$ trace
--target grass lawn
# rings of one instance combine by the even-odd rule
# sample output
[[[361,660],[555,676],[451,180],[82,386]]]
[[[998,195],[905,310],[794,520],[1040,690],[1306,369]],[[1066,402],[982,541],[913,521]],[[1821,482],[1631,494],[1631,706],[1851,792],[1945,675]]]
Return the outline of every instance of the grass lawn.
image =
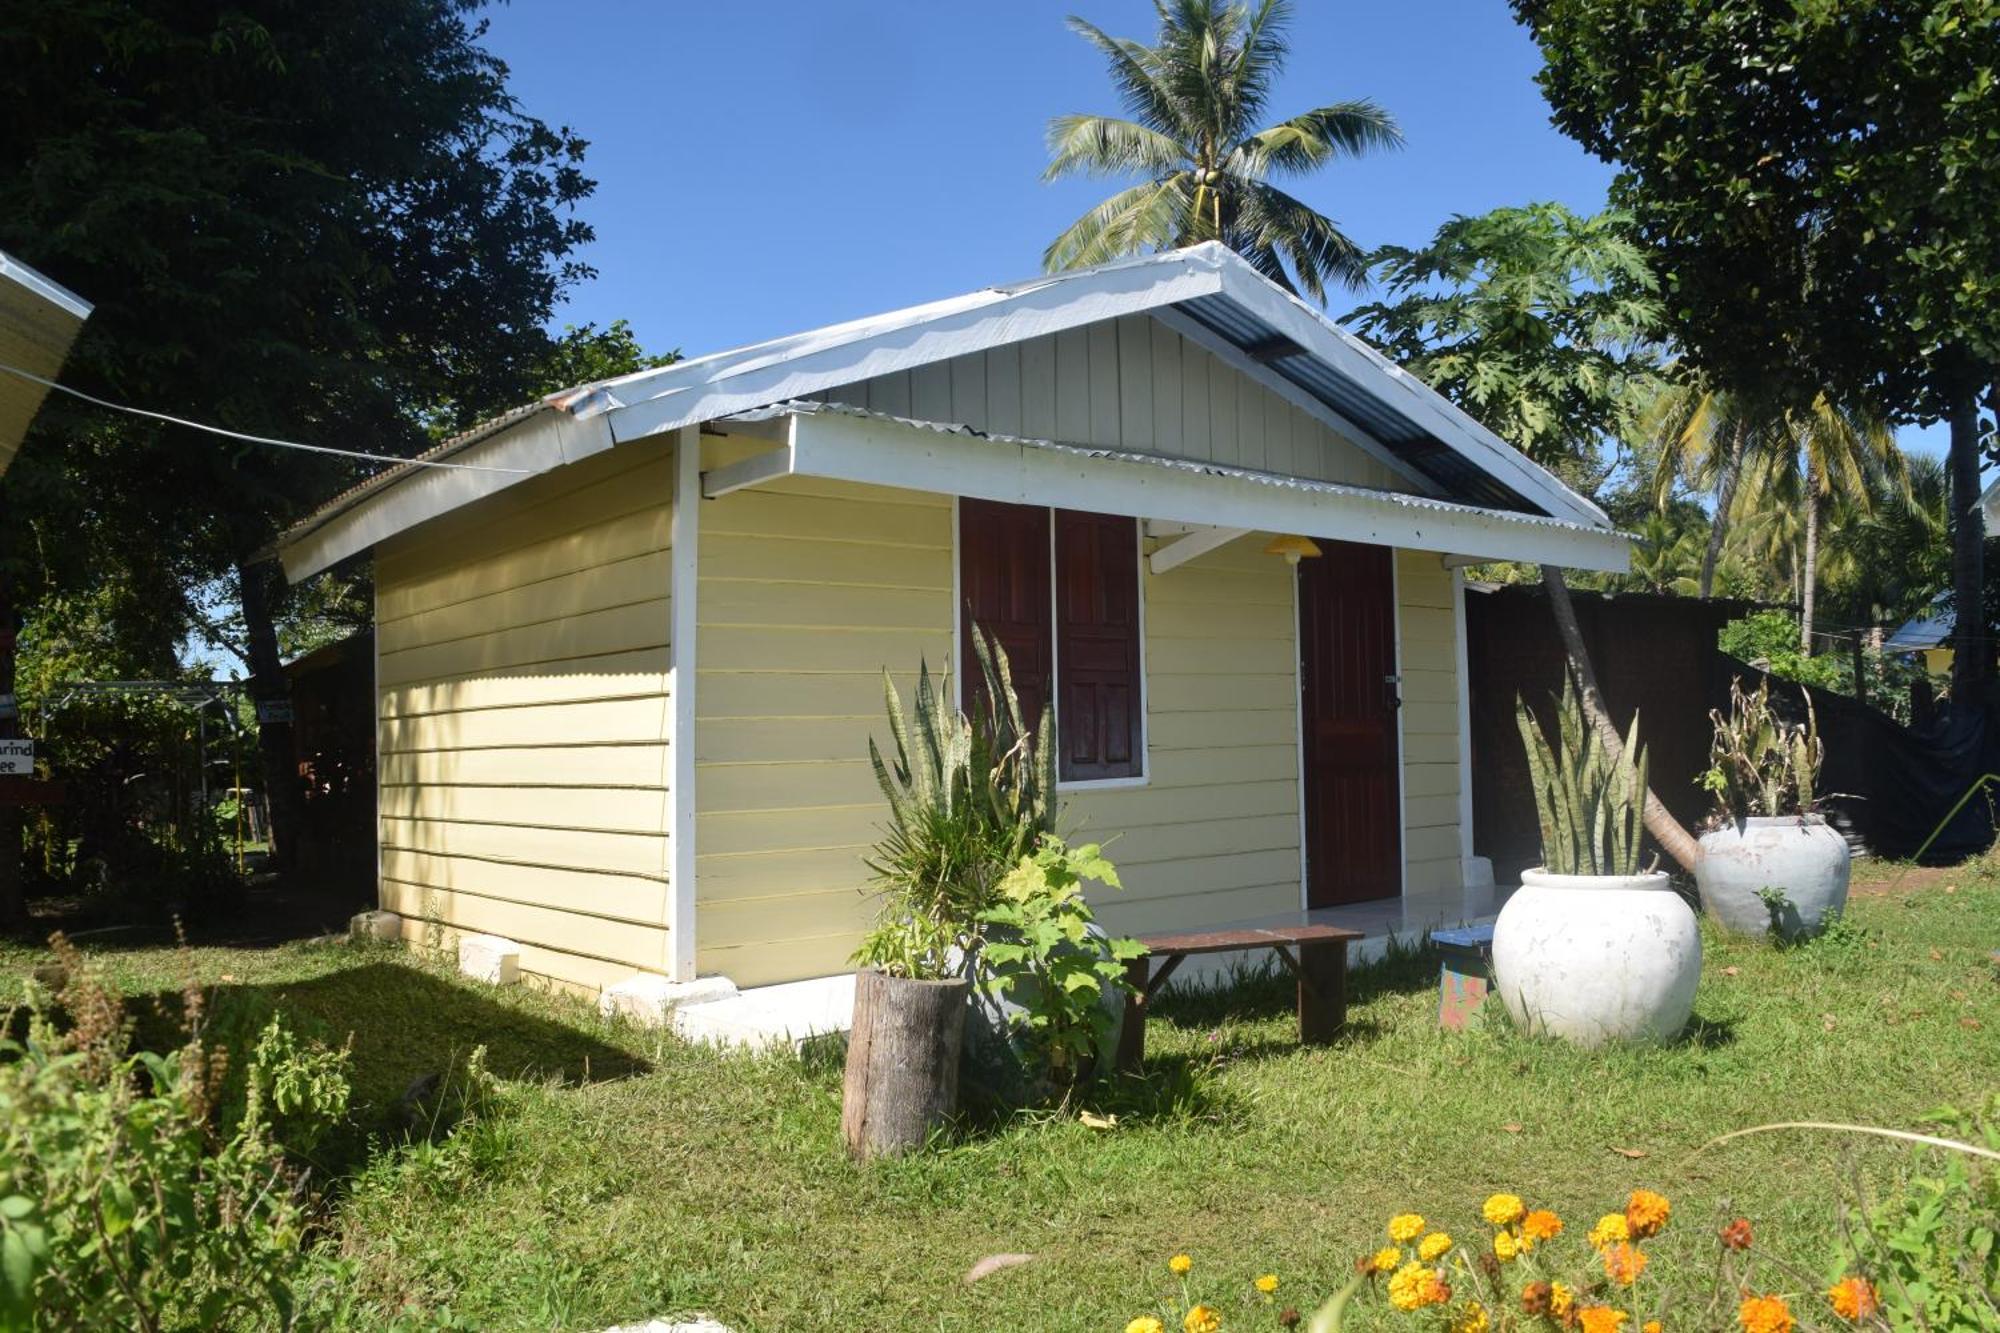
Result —
[[[1480,1236],[1479,1201],[1502,1188],[1559,1211],[1579,1233],[1638,1185],[1664,1191],[1676,1207],[1649,1278],[1712,1263],[1714,1227],[1727,1215],[1749,1215],[1760,1241],[1821,1270],[1841,1199],[1911,1168],[1911,1150],[1872,1141],[1779,1132],[1692,1155],[1712,1135],[1768,1121],[1812,1118],[1914,1128],[1939,1105],[1975,1106],[2000,1089],[2000,867],[1980,864],[1854,901],[1848,932],[1788,952],[1710,934],[1694,1035],[1672,1047],[1587,1054],[1519,1037],[1492,1021],[1459,1035],[1436,1029],[1434,964],[1415,958],[1362,971],[1349,1036],[1332,1049],[1296,1048],[1286,984],[1265,980],[1163,1003],[1149,1028],[1149,1084],[1104,1095],[1117,1127],[1091,1129],[1072,1111],[989,1126],[936,1154],[860,1169],[839,1151],[839,1069],[825,1062],[719,1053],[600,1023],[586,1007],[550,996],[469,987],[399,951],[328,944],[194,950],[191,961],[245,1026],[275,1006],[308,1033],[353,1042],[359,1104],[345,1159],[354,1170],[316,1263],[358,1324],[452,1322],[478,1328],[589,1328],[700,1309],[739,1329],[1119,1329],[1167,1293],[1166,1256],[1191,1253],[1196,1289],[1223,1307],[1231,1328],[1276,1326],[1272,1309],[1244,1309],[1249,1278],[1274,1271],[1283,1297],[1307,1307],[1339,1285],[1392,1212],[1415,1209],[1468,1240]],[[381,1136],[407,1083],[479,1045],[505,1084],[492,1111],[439,1146],[389,1152]],[[181,963],[170,949],[102,950],[102,962],[135,994],[176,989]],[[967,1286],[965,1271],[994,1252],[1032,1252],[1034,1260]],[[35,955],[16,946],[0,952],[0,970],[24,972]]]

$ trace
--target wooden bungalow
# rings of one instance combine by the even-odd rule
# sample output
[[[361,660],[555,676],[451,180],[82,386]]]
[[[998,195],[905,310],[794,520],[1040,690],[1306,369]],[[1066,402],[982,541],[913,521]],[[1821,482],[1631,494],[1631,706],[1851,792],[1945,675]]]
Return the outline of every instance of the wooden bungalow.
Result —
[[[744,988],[840,976],[874,908],[862,857],[884,818],[865,747],[882,729],[882,669],[908,689],[921,660],[964,679],[971,622],[998,632],[1031,701],[1054,708],[1067,825],[1112,845],[1127,888],[1099,905],[1111,930],[1150,931],[1338,912],[1459,919],[1472,851],[1462,563],[1502,558],[1622,570],[1627,544],[1596,507],[1221,246],[1205,245],[1001,287],[583,387],[522,408],[443,445],[426,459],[490,470],[403,466],[333,500],[280,543],[292,579],[374,554],[380,898],[407,934],[487,932],[518,943],[521,969],[576,988],[721,976]]]

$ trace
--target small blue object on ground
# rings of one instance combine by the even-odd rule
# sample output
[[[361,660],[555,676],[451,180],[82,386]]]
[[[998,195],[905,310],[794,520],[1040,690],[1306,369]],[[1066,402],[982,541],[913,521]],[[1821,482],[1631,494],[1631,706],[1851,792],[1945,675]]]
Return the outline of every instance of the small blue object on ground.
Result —
[[[1443,955],[1440,980],[1439,1022],[1442,1027],[1452,1030],[1462,1030],[1490,990],[1490,956],[1494,932],[1491,924],[1433,931],[1429,938]]]

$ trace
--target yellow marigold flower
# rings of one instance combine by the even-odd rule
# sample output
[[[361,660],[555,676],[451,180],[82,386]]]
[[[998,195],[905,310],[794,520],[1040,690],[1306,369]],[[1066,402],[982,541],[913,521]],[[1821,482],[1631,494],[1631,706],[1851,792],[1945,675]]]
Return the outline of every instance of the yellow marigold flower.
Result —
[[[1441,1232],[1434,1232],[1424,1237],[1418,1248],[1418,1257],[1425,1262],[1433,1262],[1451,1250],[1454,1242],[1448,1234]]]
[[[1560,1282],[1551,1283],[1548,1305],[1549,1313],[1560,1320],[1568,1318],[1574,1307],[1574,1293],[1571,1288]]]
[[[1603,1263],[1607,1277],[1615,1283],[1625,1286],[1631,1286],[1646,1266],[1648,1256],[1628,1242],[1619,1242],[1603,1250]]]
[[[1745,1333],[1791,1333],[1796,1322],[1786,1302],[1778,1296],[1753,1296],[1744,1298],[1739,1307],[1738,1322]]]
[[[1219,1311],[1204,1304],[1197,1304],[1188,1311],[1183,1322],[1184,1333],[1219,1333],[1222,1328],[1222,1319]]]
[[[1537,1241],[1553,1240],[1562,1230],[1563,1224],[1558,1215],[1550,1210],[1540,1209],[1527,1213],[1520,1224],[1523,1237]]]
[[[1402,1253],[1398,1248],[1392,1246],[1379,1249],[1372,1258],[1371,1264],[1376,1272],[1390,1272],[1396,1269],[1402,1260]]]
[[[1417,1238],[1425,1230],[1425,1220],[1420,1214],[1406,1213],[1391,1218],[1387,1226],[1387,1233],[1390,1239],[1399,1244],[1407,1244]]]
[[[1612,1244],[1631,1239],[1626,1217],[1623,1213],[1605,1214],[1593,1228],[1589,1234],[1588,1238],[1593,1247],[1601,1250]]]
[[[1445,1302],[1450,1299],[1450,1289],[1437,1270],[1412,1262],[1403,1266],[1391,1277],[1388,1288],[1390,1302],[1399,1310],[1410,1311]]]
[[[1468,1304],[1466,1308],[1456,1316],[1450,1326],[1452,1333],[1487,1333],[1490,1321],[1486,1310],[1482,1303],[1475,1301]]]
[[[1583,1333],[1616,1333],[1629,1318],[1625,1311],[1605,1306],[1588,1306],[1578,1310],[1577,1315]]]
[[[1512,1262],[1521,1251],[1521,1244],[1511,1232],[1501,1231],[1495,1234],[1493,1242],[1493,1253],[1503,1263]]]
[[[1663,1196],[1650,1190],[1640,1189],[1632,1192],[1628,1200],[1625,1216],[1630,1237],[1634,1239],[1644,1239],[1656,1235],[1664,1228],[1671,1211],[1669,1201]]]
[[[1827,1295],[1834,1313],[1843,1319],[1856,1320],[1878,1313],[1880,1307],[1879,1297],[1873,1285],[1866,1279],[1857,1275],[1850,1275],[1843,1278],[1827,1291]]]
[[[1149,1315],[1133,1318],[1126,1327],[1125,1333],[1165,1333],[1165,1326],[1159,1318]]]
[[[1497,1227],[1510,1225],[1520,1219],[1526,1210],[1523,1201],[1518,1195],[1507,1193],[1497,1193],[1487,1197],[1482,1209],[1483,1216],[1491,1224]]]
[[[1255,1278],[1253,1286],[1261,1293],[1267,1295],[1275,1293],[1279,1285],[1279,1278],[1274,1274],[1265,1274]]]
[[[1189,1255],[1182,1253],[1171,1257],[1168,1262],[1169,1271],[1177,1276],[1185,1276],[1192,1269],[1192,1260]]]

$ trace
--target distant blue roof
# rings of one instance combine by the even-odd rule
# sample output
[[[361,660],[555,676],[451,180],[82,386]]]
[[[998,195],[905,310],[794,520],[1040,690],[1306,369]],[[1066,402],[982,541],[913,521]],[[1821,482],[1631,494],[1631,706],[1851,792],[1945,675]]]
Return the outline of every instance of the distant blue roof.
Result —
[[[1935,596],[1924,614],[1910,620],[1896,630],[1884,645],[1884,650],[1892,652],[1912,652],[1944,646],[1950,639],[1955,629],[1955,616],[1952,606],[1952,589],[1945,589]]]

